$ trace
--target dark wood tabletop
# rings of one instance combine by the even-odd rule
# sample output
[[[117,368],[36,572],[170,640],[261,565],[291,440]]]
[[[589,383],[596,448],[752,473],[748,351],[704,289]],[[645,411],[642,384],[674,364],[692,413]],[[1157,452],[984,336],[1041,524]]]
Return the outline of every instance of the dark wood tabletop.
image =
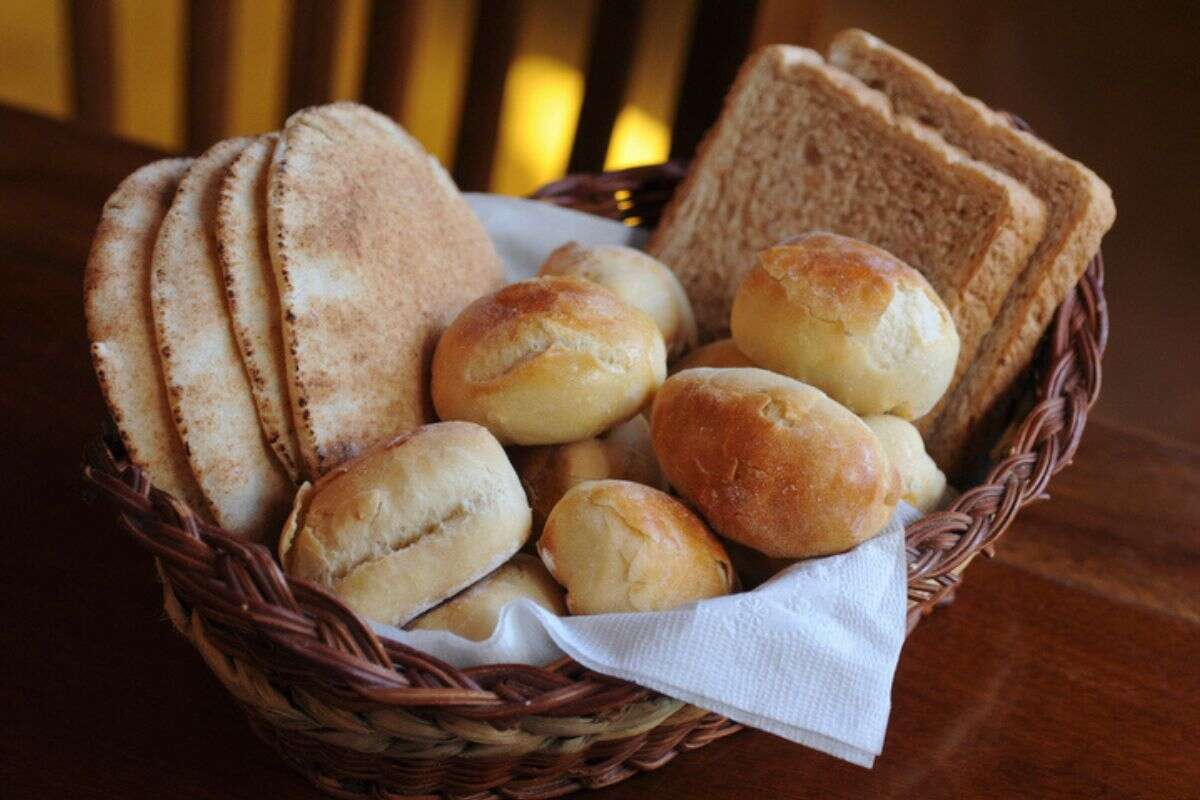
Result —
[[[1200,448],[1099,417],[1090,423],[1074,465],[1050,484],[1051,499],[1026,511],[998,547],[996,558],[973,563],[956,602],[919,625],[901,656],[887,741],[874,770],[864,770],[757,731],[739,733],[593,796],[609,798],[990,797],[1198,797],[1200,785]],[[93,378],[84,338],[80,277],[93,227],[104,199],[122,177],[159,153],[45,119],[0,108],[0,331],[4,348],[0,380],[6,471],[0,485],[8,527],[0,701],[0,797],[215,798],[318,797],[251,734],[232,701],[186,642],[166,623],[150,560],[119,532],[106,510],[83,503],[79,470],[83,443],[97,431],[104,407]]]

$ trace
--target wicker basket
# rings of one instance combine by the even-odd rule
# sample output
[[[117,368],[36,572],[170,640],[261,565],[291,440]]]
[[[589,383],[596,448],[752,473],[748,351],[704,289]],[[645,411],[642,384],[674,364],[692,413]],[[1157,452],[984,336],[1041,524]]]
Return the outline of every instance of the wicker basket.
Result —
[[[287,579],[267,548],[245,543],[199,520],[184,504],[151,486],[144,474],[125,461],[112,431],[88,447],[85,475],[90,487],[116,504],[122,527],[155,557],[170,620],[191,642],[246,711],[253,729],[318,788],[338,798],[395,798],[436,795],[460,798],[545,798],[613,784],[740,729],[729,720],[643,688],[592,672],[566,657],[548,666],[496,665],[459,670],[406,646],[377,639],[365,624],[335,598],[312,585]],[[987,554],[1021,508],[1043,497],[1050,478],[1071,461],[1100,385],[1100,366],[1108,325],[1099,255],[1056,315],[1029,381],[1028,410],[1015,430],[1008,453],[946,511],[928,515],[907,528],[909,626],[951,595],[967,562],[980,552]],[[538,192],[540,199],[651,226],[684,172],[679,163],[609,173],[571,176]]]

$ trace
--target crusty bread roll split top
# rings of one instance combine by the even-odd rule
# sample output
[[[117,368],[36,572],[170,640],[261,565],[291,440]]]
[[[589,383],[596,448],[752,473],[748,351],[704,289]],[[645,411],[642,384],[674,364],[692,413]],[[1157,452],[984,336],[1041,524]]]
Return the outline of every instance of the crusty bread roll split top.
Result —
[[[361,615],[390,624],[402,624],[486,575],[518,551],[529,535],[531,516],[521,485],[498,441],[479,425],[462,422],[429,424],[373,449],[301,489],[281,540],[280,557],[288,574],[325,586]]]
[[[584,482],[570,489],[552,511],[538,544],[538,551],[548,569],[567,590],[567,603],[572,613],[583,614],[665,610],[696,600],[728,594],[736,584],[733,568],[721,544],[695,514],[664,492],[628,481],[602,480]]]
[[[928,412],[943,395],[953,376],[959,352],[959,339],[947,307],[921,274],[885,251],[859,241],[830,233],[813,232],[760,252],[758,264],[744,278],[735,297],[730,325],[738,348],[756,364],[816,386],[858,414],[891,414],[914,420]]]
[[[470,305],[446,330],[436,348],[432,372],[432,396],[441,419],[464,419],[484,425],[504,444],[554,444],[590,438],[639,412],[665,377],[665,348],[661,334],[651,318],[626,304],[600,285],[576,277],[547,277],[513,284]]]

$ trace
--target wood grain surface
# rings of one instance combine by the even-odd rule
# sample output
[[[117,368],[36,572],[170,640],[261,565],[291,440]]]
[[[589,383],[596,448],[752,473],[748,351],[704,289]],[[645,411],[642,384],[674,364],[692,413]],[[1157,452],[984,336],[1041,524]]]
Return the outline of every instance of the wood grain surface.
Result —
[[[590,795],[598,798],[1107,797],[1186,798],[1200,796],[1200,760],[1195,758],[1200,708],[1200,449],[1100,419],[1090,425],[1074,465],[1050,485],[1052,499],[1028,511],[999,545],[997,558],[972,564],[956,602],[923,622],[902,652],[887,743],[875,769],[865,771],[763,733],[747,731],[680,757],[660,770]],[[0,109],[0,320],[4,370],[0,372],[0,405],[7,472],[0,491],[9,523],[0,697],[0,797],[128,798],[133,797],[213,798],[318,797],[252,736],[239,713],[199,658],[165,621],[150,561],[118,531],[107,511],[84,503],[79,475],[81,449],[103,413],[84,342],[80,277],[93,225],[105,196],[123,176],[156,153],[24,114]]]

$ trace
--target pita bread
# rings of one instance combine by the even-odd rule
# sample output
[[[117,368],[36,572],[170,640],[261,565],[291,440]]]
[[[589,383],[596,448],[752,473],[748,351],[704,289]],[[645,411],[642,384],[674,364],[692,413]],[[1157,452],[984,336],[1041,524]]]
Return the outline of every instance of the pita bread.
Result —
[[[258,138],[243,150],[230,167],[221,186],[217,208],[216,242],[234,333],[247,374],[263,433],[284,468],[293,480],[301,479],[299,455],[286,387],[286,367],[281,329],[281,312],[268,250],[265,203],[268,173],[277,138],[274,133]]]
[[[187,171],[191,159],[160,160],[139,169],[123,181],[104,206],[84,274],[85,313],[93,363],[102,392],[131,462],[146,472],[153,484],[203,512],[200,491],[191,473],[182,443],[175,429],[158,360],[150,298],[150,259],[159,227],[169,207],[179,181]]]
[[[371,445],[433,419],[428,390],[429,361],[439,333],[468,302],[502,285],[502,267],[487,235],[442,167],[410,136],[389,119],[360,105],[340,103],[298,111],[288,120],[273,160],[268,199],[268,215],[271,255],[281,299],[290,398],[303,461],[309,474],[320,474]]]
[[[280,528],[294,489],[263,437],[245,370],[235,341],[224,297],[214,234],[217,201],[224,173],[250,140],[240,139],[218,143],[196,160],[181,184],[160,229],[152,260],[151,297],[156,333],[169,401],[196,480],[216,522],[231,532],[263,541]]]

